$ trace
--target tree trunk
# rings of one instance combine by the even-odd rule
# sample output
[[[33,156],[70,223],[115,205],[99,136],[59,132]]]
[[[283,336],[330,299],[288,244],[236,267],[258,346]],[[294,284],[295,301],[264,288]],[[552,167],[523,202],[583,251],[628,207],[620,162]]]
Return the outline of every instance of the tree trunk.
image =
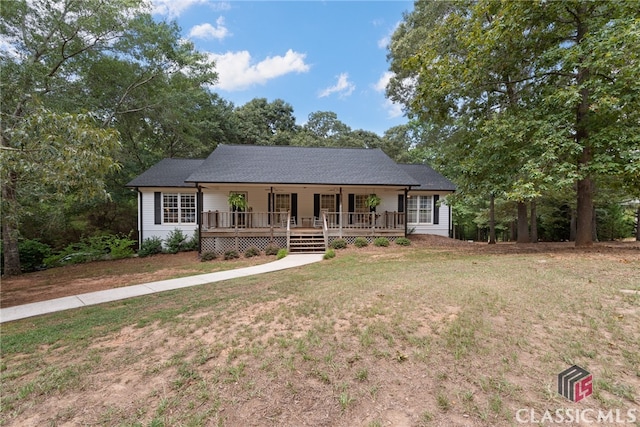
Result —
[[[636,241],[640,241],[640,204],[637,209],[636,216],[636,236],[635,234]]]
[[[576,111],[576,143],[583,148],[577,164],[579,173],[585,174],[577,183],[577,221],[575,246],[593,246],[593,231],[592,227],[593,211],[593,197],[594,187],[592,178],[589,173],[583,171],[593,162],[593,155],[589,139],[589,135],[587,127],[590,104],[590,91],[586,84],[590,77],[590,68],[580,66],[578,69],[576,82],[579,89],[580,99]],[[579,45],[586,36],[588,32],[586,20],[577,20],[576,40]],[[576,13],[583,17],[586,13],[586,4],[580,4]]]
[[[570,217],[569,241],[574,242],[575,242],[576,236],[576,225],[577,221],[576,217],[576,213],[575,209],[571,208]]]
[[[532,200],[531,203],[531,242],[533,243],[537,243],[538,241],[537,218],[537,209],[535,200]]]
[[[495,198],[494,194],[490,194],[490,200],[489,223],[489,244],[496,244],[495,219]]]
[[[6,211],[3,212],[2,229],[3,256],[4,260],[4,275],[9,276],[22,274],[21,273],[18,244],[18,228],[15,219],[15,213],[13,209],[17,203],[16,198],[15,188],[17,180],[17,174],[14,172],[9,172],[9,178],[7,184],[2,187],[2,196]]]
[[[517,202],[517,243],[530,243],[529,232],[529,227],[527,215],[527,206],[525,202]]]

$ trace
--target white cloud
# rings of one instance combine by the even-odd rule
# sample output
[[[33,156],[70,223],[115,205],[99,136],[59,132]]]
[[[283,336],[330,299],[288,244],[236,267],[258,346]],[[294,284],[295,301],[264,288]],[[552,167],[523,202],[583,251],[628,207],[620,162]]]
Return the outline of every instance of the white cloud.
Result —
[[[392,102],[390,99],[386,98],[383,104],[383,109],[386,111],[389,118],[394,118],[401,117],[403,114],[402,105]],[[372,85],[375,91],[384,94],[387,86],[391,78],[394,77],[394,73],[389,71],[384,72],[376,83]]]
[[[227,2],[212,2],[209,0],[151,0],[152,6],[152,14],[167,16],[170,20],[178,17],[186,10],[195,5],[207,5],[217,11],[228,10],[232,6]]]
[[[309,71],[310,66],[305,63],[306,54],[295,52],[290,49],[282,56],[278,56],[268,57],[257,63],[252,63],[252,59],[251,55],[248,51],[230,52],[223,54],[215,54],[211,53],[210,56],[216,63],[215,68],[219,76],[218,82],[214,87],[229,91],[235,91],[242,90],[257,84],[263,84],[272,79],[291,73],[301,73]]]
[[[355,89],[356,85],[348,80],[348,73],[343,73],[338,76],[338,80],[336,84],[325,89],[320,92],[319,96],[320,98],[327,97],[335,93],[338,93],[340,98],[349,97]]]
[[[385,92],[388,84],[391,79],[394,75],[394,73],[390,71],[385,71],[387,72],[383,73],[379,80],[373,85],[374,89],[378,92]]]
[[[208,23],[197,25],[191,28],[189,33],[189,37],[193,38],[206,39],[216,39],[221,40],[225,38],[230,35],[228,30],[224,24],[224,17],[220,16],[216,21],[216,27]]]

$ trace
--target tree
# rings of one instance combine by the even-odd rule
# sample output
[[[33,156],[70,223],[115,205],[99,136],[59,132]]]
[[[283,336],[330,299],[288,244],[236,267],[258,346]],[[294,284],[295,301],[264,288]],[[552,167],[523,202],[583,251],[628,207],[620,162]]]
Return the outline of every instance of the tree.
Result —
[[[30,213],[24,199],[49,194],[51,199],[66,194],[80,199],[104,193],[104,175],[117,165],[115,153],[118,132],[113,128],[128,115],[148,109],[150,105],[144,101],[152,84],[170,75],[180,73],[197,78],[200,83],[215,81],[211,64],[188,43],[181,42],[176,24],[155,23],[145,11],[146,4],[141,0],[88,0],[81,2],[66,0],[34,0],[3,3],[1,10],[0,31],[3,36],[0,60],[3,72],[1,95],[2,131],[1,135],[3,242],[5,261],[5,274],[18,274],[20,270],[17,243],[21,218]]]
[[[270,102],[265,98],[256,98],[235,110],[235,115],[237,119],[238,133],[239,142],[243,144],[260,145],[290,145],[290,141],[292,137],[298,130],[293,113],[293,106],[280,99]]]
[[[637,152],[640,100],[631,93],[637,93],[640,70],[638,65],[640,36],[637,4],[633,2],[501,2],[487,0],[470,3],[418,2],[414,11],[397,30],[391,44],[390,57],[396,76],[387,88],[391,98],[404,103],[412,114],[423,119],[453,125],[464,130],[469,138],[457,140],[458,149],[444,149],[444,155],[465,153],[469,159],[466,169],[469,187],[484,187],[486,191],[500,191],[506,196],[520,202],[533,199],[552,188],[576,188],[577,220],[576,246],[589,245],[592,241],[592,218],[595,184],[598,176],[617,176],[621,180],[638,173],[640,165],[633,155]],[[458,161],[461,157],[449,157],[449,161]],[[411,40],[419,40],[414,49]]]

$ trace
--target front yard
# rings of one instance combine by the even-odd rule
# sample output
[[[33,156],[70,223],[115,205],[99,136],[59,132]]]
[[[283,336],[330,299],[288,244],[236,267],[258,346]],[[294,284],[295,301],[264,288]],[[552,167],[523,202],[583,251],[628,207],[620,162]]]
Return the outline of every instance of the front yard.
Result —
[[[640,253],[636,244],[579,251],[564,245],[493,246],[462,244],[415,244],[409,247],[346,249],[330,260],[298,269],[218,283],[20,321],[2,325],[2,405],[0,422],[4,425],[110,425],[141,426],[277,425],[380,426],[390,425],[497,426],[519,425],[517,416],[565,408],[619,411],[624,416],[640,405],[640,294],[640,281]],[[576,404],[557,394],[556,375],[574,363],[594,374],[594,394]]]

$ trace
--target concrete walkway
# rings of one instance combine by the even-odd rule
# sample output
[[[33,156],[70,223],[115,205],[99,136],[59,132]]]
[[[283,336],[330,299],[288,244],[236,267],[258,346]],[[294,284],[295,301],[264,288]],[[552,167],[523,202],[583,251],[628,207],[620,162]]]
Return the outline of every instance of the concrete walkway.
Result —
[[[141,284],[88,293],[28,304],[0,309],[0,323],[76,308],[93,305],[177,289],[217,282],[230,279],[277,271],[301,266],[321,261],[324,254],[293,254],[273,262],[255,266],[205,274]]]

